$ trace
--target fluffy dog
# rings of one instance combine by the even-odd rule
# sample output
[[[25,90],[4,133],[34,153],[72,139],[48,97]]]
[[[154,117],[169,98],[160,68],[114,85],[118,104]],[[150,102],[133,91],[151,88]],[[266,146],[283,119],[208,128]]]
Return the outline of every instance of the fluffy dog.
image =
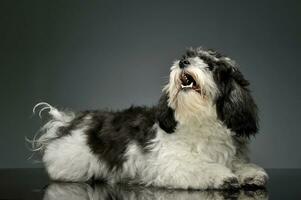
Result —
[[[42,159],[50,178],[55,180],[76,182],[97,179],[104,179],[110,183],[123,182],[171,188],[194,189],[223,189],[236,188],[247,185],[265,186],[268,177],[266,172],[260,167],[249,162],[248,153],[249,137],[258,131],[257,107],[248,88],[249,83],[244,77],[233,60],[214,51],[201,48],[191,49],[171,66],[169,82],[164,88],[162,95],[157,105],[153,107],[133,107],[120,111],[99,111],[69,112],[61,111],[45,103],[39,103],[34,108],[34,112],[40,108],[40,113],[45,110],[49,110],[50,121],[41,128],[39,137],[33,140],[34,149],[42,153]]]

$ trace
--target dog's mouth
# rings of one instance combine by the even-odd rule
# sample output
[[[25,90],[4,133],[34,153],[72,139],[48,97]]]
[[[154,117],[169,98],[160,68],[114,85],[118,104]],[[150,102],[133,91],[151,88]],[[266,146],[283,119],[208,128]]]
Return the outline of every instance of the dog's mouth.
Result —
[[[199,91],[199,87],[196,82],[192,75],[188,73],[183,71],[180,76],[181,85],[181,89],[183,90],[192,89],[198,91]]]

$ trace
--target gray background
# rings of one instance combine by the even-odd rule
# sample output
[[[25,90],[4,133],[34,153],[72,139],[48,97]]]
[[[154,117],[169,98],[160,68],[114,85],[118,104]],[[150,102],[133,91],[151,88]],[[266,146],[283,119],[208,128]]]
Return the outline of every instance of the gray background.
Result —
[[[187,47],[203,46],[217,49],[235,59],[241,66],[241,70],[251,82],[251,86],[261,111],[261,132],[252,143],[252,159],[257,163],[267,168],[301,168],[300,146],[301,134],[299,130],[300,97],[301,93],[299,76],[301,67],[299,63],[301,48],[300,36],[301,30],[301,7],[298,1],[166,1],[72,1],[15,1],[7,0],[0,3],[0,20],[1,113],[0,168],[40,167],[27,160],[31,153],[25,147],[24,136],[32,137],[42,123],[37,116],[32,116],[31,109],[38,101],[46,101],[60,108],[71,108],[75,110],[103,108],[124,108],[132,104],[143,105],[152,105],[157,102],[162,87],[166,82],[171,63],[181,55]]]

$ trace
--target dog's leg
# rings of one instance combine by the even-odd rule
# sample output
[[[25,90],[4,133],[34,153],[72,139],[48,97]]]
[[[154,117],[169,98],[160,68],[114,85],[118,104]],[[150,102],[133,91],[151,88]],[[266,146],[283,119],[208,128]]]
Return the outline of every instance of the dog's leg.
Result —
[[[239,182],[242,186],[249,186],[247,185],[254,186],[265,186],[267,182],[268,178],[268,176],[265,170],[262,168],[252,163],[247,163],[240,161],[241,162],[237,161],[236,162],[234,165],[235,174],[237,175]]]
[[[237,151],[236,156],[232,164],[233,166],[233,170],[237,176],[239,181],[240,185],[245,186],[257,186],[261,187],[266,185],[268,178],[268,176],[265,170],[255,164],[251,163],[248,154],[248,141],[245,139],[236,139],[236,141]]]
[[[239,186],[238,180],[235,174],[231,172],[231,170],[222,165],[218,164],[201,163],[200,165],[185,165],[165,166],[166,168],[161,171],[160,169],[157,176],[153,182],[152,185],[161,187],[174,188],[189,189],[187,188],[196,189],[225,189],[238,188]]]

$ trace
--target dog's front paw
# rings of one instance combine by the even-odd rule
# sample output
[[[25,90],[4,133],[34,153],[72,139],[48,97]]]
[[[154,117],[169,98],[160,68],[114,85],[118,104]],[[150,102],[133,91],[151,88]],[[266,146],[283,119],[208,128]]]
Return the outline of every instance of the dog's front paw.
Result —
[[[239,175],[239,181],[242,186],[260,187],[264,187],[267,183],[268,179],[268,176],[266,172],[262,170],[251,170]]]
[[[237,177],[234,176],[232,177],[225,178],[219,188],[221,189],[225,189],[227,190],[232,189],[236,189],[240,187],[239,182],[237,178]]]
[[[255,174],[252,176],[243,177],[245,178],[242,181],[242,185],[247,186],[265,186],[267,182],[268,178],[268,175],[265,173],[259,173]]]
[[[231,190],[238,189],[240,186],[239,181],[236,175],[231,173],[227,174],[220,174],[211,179],[213,180],[213,189],[227,190]]]

